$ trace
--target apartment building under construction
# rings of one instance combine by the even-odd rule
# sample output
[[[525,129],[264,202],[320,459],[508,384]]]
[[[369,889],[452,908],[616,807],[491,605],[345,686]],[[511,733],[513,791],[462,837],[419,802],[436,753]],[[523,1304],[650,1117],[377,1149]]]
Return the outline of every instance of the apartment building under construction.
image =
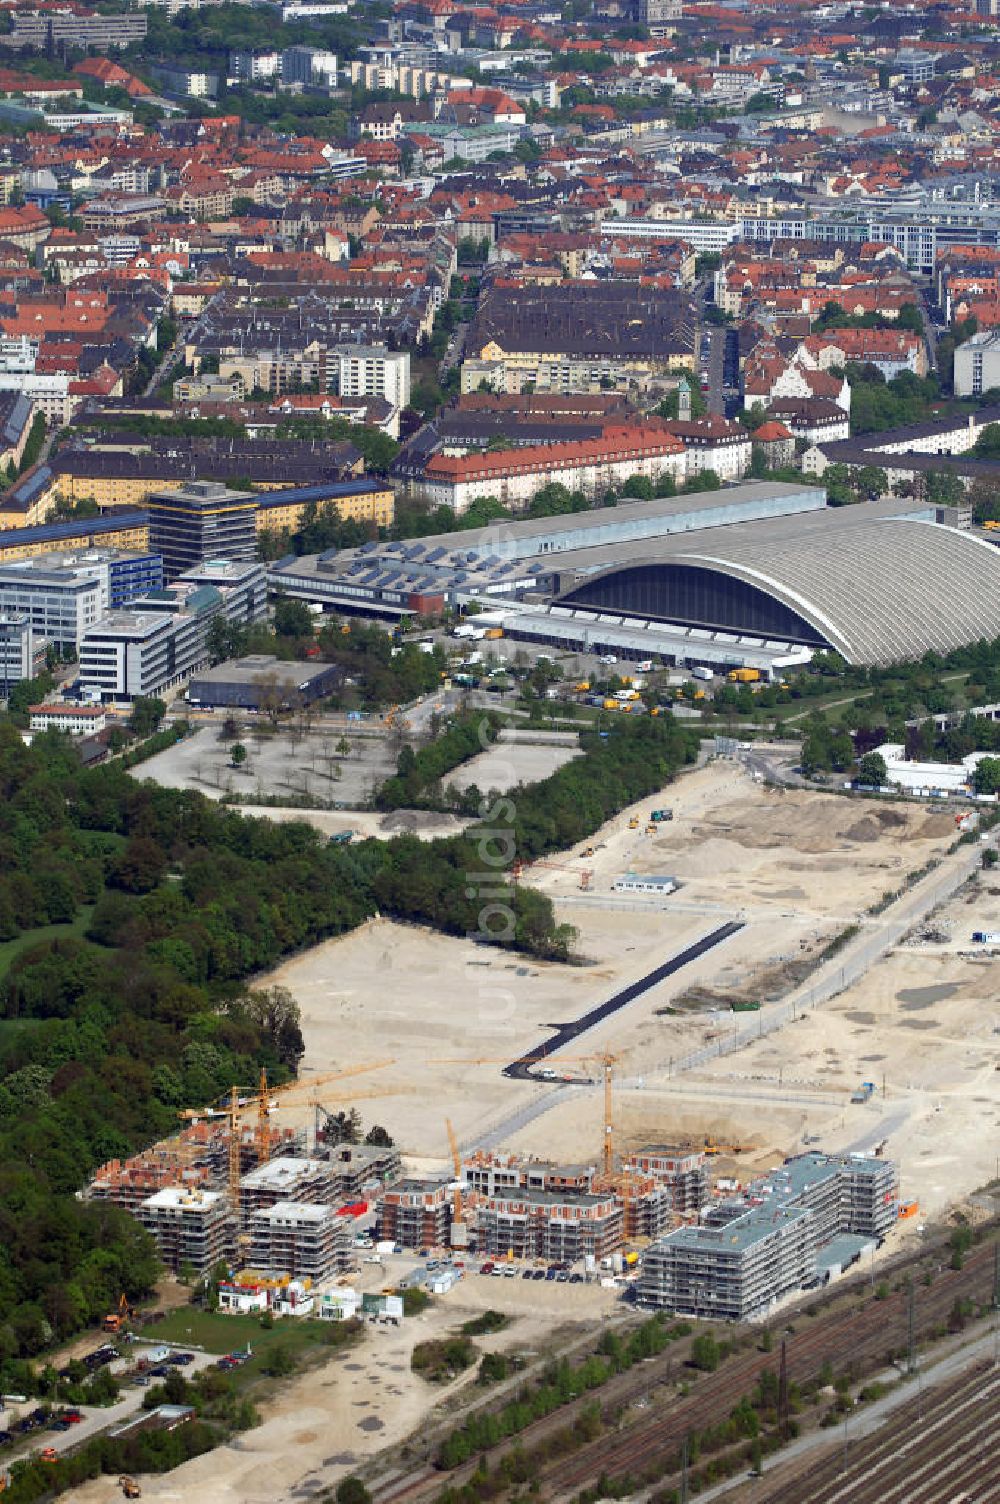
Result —
[[[452,1202],[446,1181],[404,1179],[386,1191],[379,1203],[377,1222],[379,1237],[413,1249],[445,1246],[449,1243],[452,1214]]]
[[[172,1186],[199,1189],[222,1190],[228,1185],[230,1134],[229,1123],[219,1120],[198,1120],[177,1134],[126,1160],[111,1160],[97,1169],[86,1193],[89,1199],[108,1200],[134,1213],[142,1202],[157,1190]],[[306,1151],[304,1130],[269,1127],[261,1142],[252,1124],[239,1126],[240,1173],[247,1174],[258,1164],[262,1149],[265,1160],[286,1156],[300,1156]]]
[[[256,1210],[249,1219],[250,1261],[253,1267],[269,1274],[282,1273],[297,1279],[323,1280],[334,1272],[347,1267],[350,1259],[351,1236],[347,1219],[338,1216],[334,1207],[327,1203],[280,1200]]]
[[[240,1189],[241,1223],[244,1229],[250,1228],[256,1215],[280,1203],[308,1203],[328,1205],[336,1200],[333,1188],[334,1176],[329,1162],[312,1158],[281,1156],[259,1165],[241,1178]]]
[[[221,1260],[232,1259],[236,1244],[236,1225],[229,1201],[223,1192],[174,1185],[162,1188],[142,1201],[135,1210],[138,1221],[153,1235],[164,1264],[175,1274],[190,1268],[198,1278],[207,1273]]]
[[[743,1196],[711,1205],[700,1224],[680,1227],[655,1243],[644,1255],[638,1290],[641,1303],[683,1314],[729,1320],[745,1320],[766,1315],[778,1300],[799,1288],[820,1285],[881,1242],[897,1220],[899,1182],[895,1165],[879,1157],[858,1155],[834,1156],[811,1153],[793,1158],[747,1188]]]
[[[624,1234],[623,1209],[613,1193],[572,1193],[520,1188],[479,1202],[476,1214],[479,1250],[493,1255],[575,1261],[588,1255],[603,1259],[621,1248]]]
[[[703,1150],[671,1146],[653,1145],[623,1155],[623,1171],[641,1177],[649,1177],[670,1192],[670,1210],[679,1217],[697,1215],[710,1198],[710,1184],[706,1155]]]

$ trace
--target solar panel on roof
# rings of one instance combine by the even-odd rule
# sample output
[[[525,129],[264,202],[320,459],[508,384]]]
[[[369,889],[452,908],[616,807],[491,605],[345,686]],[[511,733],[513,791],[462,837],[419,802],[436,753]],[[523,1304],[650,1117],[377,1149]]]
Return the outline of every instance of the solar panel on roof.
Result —
[[[428,553],[424,562],[429,564],[437,561],[442,558],[447,554],[448,550],[443,547],[437,547]]]

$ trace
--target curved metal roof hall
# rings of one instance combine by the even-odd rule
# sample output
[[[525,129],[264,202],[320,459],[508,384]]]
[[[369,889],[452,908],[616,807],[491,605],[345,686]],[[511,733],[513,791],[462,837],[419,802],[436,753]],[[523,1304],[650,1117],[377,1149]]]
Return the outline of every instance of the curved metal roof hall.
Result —
[[[918,503],[913,510],[925,516],[875,515],[866,507],[824,511],[659,541],[640,558],[634,556],[584,576],[559,597],[560,603],[593,606],[692,625],[778,636],[785,632],[801,641],[828,644],[852,664],[884,665],[919,657],[928,651],[945,652],[979,639],[1000,636],[1000,549],[970,534],[934,523]]]

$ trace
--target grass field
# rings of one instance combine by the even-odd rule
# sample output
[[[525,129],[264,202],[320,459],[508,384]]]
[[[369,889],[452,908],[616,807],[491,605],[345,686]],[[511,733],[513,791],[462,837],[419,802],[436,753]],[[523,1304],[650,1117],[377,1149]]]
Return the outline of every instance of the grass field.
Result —
[[[9,941],[0,943],[0,978],[4,977],[15,959],[24,951],[48,940],[72,938],[82,939],[89,924],[94,906],[84,906],[73,920],[69,923],[44,926],[24,933]]]
[[[253,1358],[237,1371],[244,1375],[260,1374],[277,1348],[286,1353],[296,1366],[307,1353],[344,1345],[352,1339],[353,1329],[345,1330],[341,1323],[295,1318],[278,1319],[271,1328],[261,1326],[259,1317],[213,1313],[190,1307],[180,1307],[154,1325],[142,1327],[142,1337],[180,1348],[197,1347],[208,1353],[222,1355],[252,1348]]]

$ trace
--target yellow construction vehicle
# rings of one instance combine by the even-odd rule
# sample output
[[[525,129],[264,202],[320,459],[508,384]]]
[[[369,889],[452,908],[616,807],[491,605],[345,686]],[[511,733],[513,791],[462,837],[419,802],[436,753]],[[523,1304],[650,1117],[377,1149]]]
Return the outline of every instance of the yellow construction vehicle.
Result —
[[[128,1475],[121,1475],[118,1480],[119,1485],[124,1495],[128,1499],[136,1499],[141,1498],[142,1494],[141,1488],[134,1478]]]
[[[124,1293],[122,1293],[119,1300],[117,1311],[106,1315],[101,1326],[106,1333],[118,1333],[124,1329],[134,1314]]]
[[[632,816],[629,821],[628,829],[633,830],[638,829],[639,825],[639,816]]]

